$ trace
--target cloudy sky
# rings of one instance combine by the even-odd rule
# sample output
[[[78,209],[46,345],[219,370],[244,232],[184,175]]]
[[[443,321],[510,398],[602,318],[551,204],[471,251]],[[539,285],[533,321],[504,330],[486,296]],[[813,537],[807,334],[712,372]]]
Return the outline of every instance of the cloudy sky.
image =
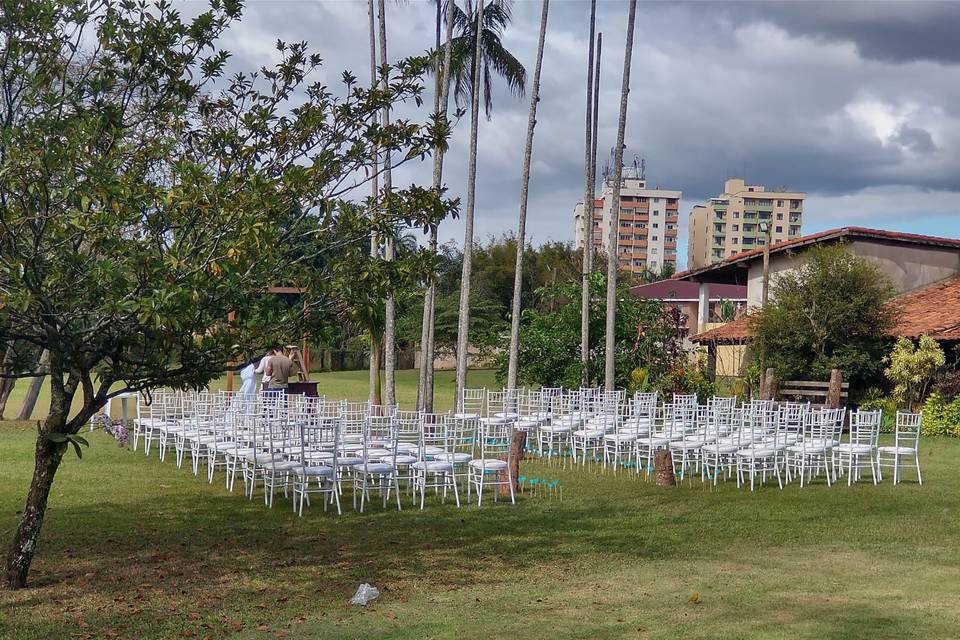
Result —
[[[804,233],[847,224],[960,237],[960,48],[957,44],[960,4],[911,2],[641,3],[638,9],[627,131],[627,158],[645,157],[649,184],[683,191],[682,222],[693,205],[720,192],[725,177],[743,176],[750,182],[808,192]],[[573,206],[582,196],[584,93],[589,4],[579,0],[554,0],[551,4],[532,171],[528,229],[534,242],[573,239]],[[242,22],[232,27],[224,45],[234,54],[233,69],[254,69],[275,59],[274,42],[305,40],[326,59],[322,74],[333,84],[345,68],[365,78],[369,72],[366,4],[365,0],[267,1],[248,2]],[[528,101],[511,96],[500,82],[494,100],[494,118],[480,123],[476,232],[479,237],[514,230]],[[598,1],[598,27],[604,38],[600,109],[600,165],[608,155],[616,134],[627,3],[619,0]],[[433,43],[434,5],[422,0],[386,3],[390,58],[419,54]],[[505,34],[503,43],[533,72],[540,8],[536,0],[515,0],[513,24]],[[453,194],[464,194],[469,120],[465,118],[455,131],[444,177]],[[398,181],[429,183],[429,166],[404,168]],[[441,228],[441,239],[462,239],[462,224],[455,220]],[[679,243],[686,247],[686,228]]]

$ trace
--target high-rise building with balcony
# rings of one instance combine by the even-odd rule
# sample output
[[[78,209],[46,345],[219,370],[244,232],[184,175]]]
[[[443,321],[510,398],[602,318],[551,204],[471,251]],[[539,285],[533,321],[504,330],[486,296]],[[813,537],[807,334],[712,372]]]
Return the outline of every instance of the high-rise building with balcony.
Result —
[[[677,255],[678,213],[681,190],[648,189],[642,169],[635,166],[624,166],[621,185],[619,222],[616,247],[621,269],[637,273],[648,271],[659,274],[667,264],[675,270]],[[608,251],[609,231],[612,218],[613,186],[612,176],[607,175],[602,184],[601,197],[594,200],[591,221],[591,236],[589,240],[594,250]],[[583,231],[583,202],[578,202],[575,209],[576,247],[583,248],[586,242]]]
[[[767,191],[765,187],[757,185],[747,185],[743,179],[730,179],[725,181],[723,194],[709,200],[707,204],[694,206],[689,216],[687,268],[692,269],[703,267],[722,260],[732,255],[764,245],[769,234],[771,244],[800,237],[805,193],[784,191]]]

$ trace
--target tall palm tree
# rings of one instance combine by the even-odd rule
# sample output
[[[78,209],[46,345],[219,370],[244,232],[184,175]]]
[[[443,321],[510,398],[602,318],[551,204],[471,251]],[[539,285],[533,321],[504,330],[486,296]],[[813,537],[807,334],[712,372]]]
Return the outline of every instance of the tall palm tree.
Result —
[[[395,343],[396,320],[395,313],[395,298],[391,291],[386,300],[385,307],[384,341],[384,361],[386,384],[386,405],[391,406],[396,405],[396,390],[395,367],[396,358]],[[388,63],[387,58],[387,47],[385,9],[385,0],[378,0],[378,11],[380,58],[380,67],[385,68]],[[388,149],[384,154],[383,165],[384,189],[389,194],[392,190],[392,177],[390,153]],[[394,260],[394,246],[392,237],[385,238],[384,257],[387,261]],[[390,117],[389,108],[385,106],[381,113],[381,123],[384,127],[388,127],[390,123]],[[384,74],[381,78],[381,87],[385,92],[388,88],[389,78]]]
[[[618,255],[617,245],[618,235],[621,185],[627,111],[637,0],[630,0],[626,36],[624,64],[621,91],[621,97],[616,145],[614,150],[613,187],[607,258],[606,321],[605,364],[605,387],[607,391],[615,391],[615,334]]]
[[[512,0],[492,0],[488,3],[479,2],[474,9],[473,0],[466,0],[465,11],[455,6],[454,21],[458,34],[453,43],[451,74],[454,85],[454,97],[458,106],[463,106],[474,93],[474,87],[482,82],[485,114],[489,121],[493,108],[492,93],[493,71],[503,79],[512,93],[521,98],[525,92],[526,76],[525,68],[501,43],[502,34],[512,20]],[[476,75],[481,75],[482,80],[478,83]],[[476,15],[481,15],[479,24]],[[479,66],[474,58],[479,58]]]
[[[483,38],[476,36],[474,54],[472,59],[471,120],[468,165],[468,179],[464,220],[465,224],[465,235],[458,316],[458,330],[455,399],[457,410],[462,412],[462,399],[466,381],[469,341],[470,288],[472,272],[473,231],[476,181],[477,148],[478,138],[480,78]],[[480,33],[483,14],[483,0],[478,0],[475,32]]]
[[[427,412],[433,412],[433,395],[435,307],[436,284],[431,277],[425,292],[421,338],[421,353],[420,378],[418,387],[417,408]],[[441,10],[444,5],[441,0],[435,0],[436,14],[436,34],[435,53],[437,57],[436,82],[434,98],[434,112],[446,123],[450,83],[449,70],[451,66],[455,3],[451,0],[446,1],[446,36],[442,64],[439,59],[441,31]],[[432,188],[438,192],[442,185],[443,149],[437,149],[434,154]],[[432,225],[430,231],[429,245],[431,254],[436,254],[438,243],[438,225]]]
[[[593,77],[594,55],[594,39],[596,24],[596,0],[591,0],[586,91],[585,142],[584,175],[585,185],[583,202],[582,231],[584,242],[582,258],[581,325],[581,378],[582,386],[589,386],[589,343],[590,287],[590,276],[592,268],[593,234],[592,228],[594,195],[595,191],[593,179],[591,175],[591,153],[593,146],[592,112],[594,97]]]
[[[370,350],[369,373],[370,377],[369,392],[369,401],[373,404],[382,404],[380,370],[380,339],[372,331],[369,336],[370,342]],[[377,83],[376,26],[376,14],[374,0],[368,0],[369,36],[369,53],[371,77],[371,88],[376,88]],[[378,152],[375,146],[371,150],[372,156],[371,203],[372,207],[379,197],[378,162]],[[376,258],[379,253],[379,241],[375,233],[370,238],[370,256]],[[375,113],[371,118],[376,118]]]
[[[531,92],[527,131],[521,174],[521,184],[516,257],[511,317],[511,334],[508,361],[507,389],[516,388],[517,378],[522,279],[523,257],[525,246],[525,231],[530,171],[537,107],[539,99],[540,79],[549,5],[549,0],[543,0],[537,55]]]

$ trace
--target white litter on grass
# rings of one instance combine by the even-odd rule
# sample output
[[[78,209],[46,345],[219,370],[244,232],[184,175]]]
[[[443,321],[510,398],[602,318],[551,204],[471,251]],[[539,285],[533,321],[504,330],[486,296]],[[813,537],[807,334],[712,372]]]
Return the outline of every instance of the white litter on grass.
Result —
[[[379,597],[380,593],[377,588],[367,583],[363,583],[358,588],[355,594],[350,601],[351,604],[365,606],[371,601]]]

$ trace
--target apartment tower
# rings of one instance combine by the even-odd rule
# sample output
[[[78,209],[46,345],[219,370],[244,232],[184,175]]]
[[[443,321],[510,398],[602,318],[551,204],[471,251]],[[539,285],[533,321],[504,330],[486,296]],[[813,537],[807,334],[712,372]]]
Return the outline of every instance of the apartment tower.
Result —
[[[687,268],[694,269],[704,267],[738,253],[765,245],[768,233],[772,244],[801,236],[804,192],[767,191],[765,187],[757,185],[747,185],[743,179],[729,179],[724,182],[724,192],[704,205],[694,205],[689,217],[689,224]]]
[[[637,273],[648,271],[659,274],[667,265],[676,270],[679,201],[682,195],[680,190],[648,189],[642,167],[625,166],[622,173],[619,222],[616,248],[621,269]],[[590,243],[596,251],[608,251],[609,229],[612,219],[613,189],[612,176],[607,173],[602,184],[601,196],[593,202]],[[575,233],[577,249],[584,247],[586,242],[582,226],[584,211],[583,202],[578,202],[575,208]]]

